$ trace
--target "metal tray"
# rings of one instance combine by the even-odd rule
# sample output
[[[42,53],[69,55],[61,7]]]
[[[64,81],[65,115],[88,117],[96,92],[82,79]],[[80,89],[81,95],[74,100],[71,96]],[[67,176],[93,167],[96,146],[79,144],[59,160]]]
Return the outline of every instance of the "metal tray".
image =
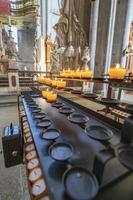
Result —
[[[104,140],[102,141],[107,140],[108,140],[112,138],[113,136],[113,132],[111,130],[101,126],[92,125],[94,126],[85,127],[87,128],[85,130],[88,136],[94,139],[100,140]]]
[[[89,118],[86,116],[82,114],[78,113],[72,113],[72,114],[68,116],[68,120],[72,122],[72,123],[81,124],[85,124],[88,120],[89,122]]]

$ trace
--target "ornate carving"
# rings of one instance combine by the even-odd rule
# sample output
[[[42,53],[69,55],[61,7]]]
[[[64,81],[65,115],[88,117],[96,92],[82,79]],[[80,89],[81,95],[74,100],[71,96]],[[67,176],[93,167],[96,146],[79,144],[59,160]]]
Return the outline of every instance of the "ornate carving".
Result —
[[[52,45],[51,36],[48,35],[45,42],[46,56],[46,67],[48,72],[52,71],[51,70],[51,61],[50,63],[51,59],[50,61],[51,57],[51,51]]]
[[[7,40],[6,53],[7,54],[9,58],[16,58],[17,54],[16,43],[14,42],[14,38],[12,36],[12,31],[9,31],[9,35]]]
[[[84,69],[88,68],[88,63],[90,60],[90,58],[89,47],[87,46],[86,45],[83,51],[83,55],[81,59],[82,60]]]
[[[0,22],[0,61],[2,59],[5,54],[4,48],[3,35],[3,31],[4,27],[1,21]]]
[[[62,53],[62,58],[64,59],[63,63],[65,63],[65,66],[73,68],[78,67],[81,57],[81,52],[83,49],[86,43],[86,34],[81,25],[77,17],[75,10],[74,0],[62,0],[61,2],[61,6],[60,13],[61,15],[57,23],[53,27],[56,32],[56,39],[59,48],[64,47],[65,47],[64,56]]]
[[[60,58],[58,50],[58,45],[59,44],[55,43],[52,45],[50,58],[51,62],[51,72],[54,72],[52,73],[57,72],[58,72],[60,67],[59,65],[60,61]]]

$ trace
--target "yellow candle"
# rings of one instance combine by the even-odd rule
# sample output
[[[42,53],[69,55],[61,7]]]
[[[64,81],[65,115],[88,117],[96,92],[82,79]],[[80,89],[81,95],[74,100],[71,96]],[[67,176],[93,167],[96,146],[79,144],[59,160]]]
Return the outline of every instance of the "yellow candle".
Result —
[[[53,103],[51,102],[56,102],[57,98],[57,93],[55,93],[52,91],[48,93],[47,94],[47,101]]]
[[[55,87],[57,86],[57,80],[55,79],[56,80],[52,80],[52,86]]]
[[[71,78],[74,77],[75,71],[70,69],[70,67],[68,70],[64,70],[60,72],[60,76],[63,77],[69,78],[67,77]]]
[[[60,76],[62,77],[66,77],[65,76],[66,71],[64,70],[60,72]]]
[[[120,68],[120,64],[118,62],[116,65],[117,70],[118,69]]]
[[[109,77],[112,79],[123,79],[126,73],[126,69],[119,66],[121,65],[117,64],[116,63],[116,67],[111,67],[109,70]]]
[[[45,80],[45,84],[50,85],[51,85],[52,81],[50,78],[46,78]]]
[[[71,70],[69,69],[67,70],[65,70],[64,77],[68,78],[69,76],[70,78]]]
[[[41,83],[45,84],[46,77],[42,77],[41,82]]]
[[[72,78],[74,77],[75,73],[74,69],[73,71],[72,69],[69,76]]]
[[[88,78],[92,77],[93,74],[91,70],[87,69],[82,71],[81,72],[81,77],[84,78]]]
[[[79,78],[81,78],[81,70],[79,69],[78,68],[75,72],[74,77]]]
[[[45,98],[47,98],[47,94],[51,92],[49,89],[44,90],[42,92],[42,96]]]
[[[44,77],[40,76],[38,79],[39,84],[40,83],[43,83],[44,79]]]
[[[60,80],[61,81],[57,81],[57,88],[61,89],[65,87],[66,87],[66,81]]]
[[[67,77],[70,77],[71,72],[70,68],[66,71]]]

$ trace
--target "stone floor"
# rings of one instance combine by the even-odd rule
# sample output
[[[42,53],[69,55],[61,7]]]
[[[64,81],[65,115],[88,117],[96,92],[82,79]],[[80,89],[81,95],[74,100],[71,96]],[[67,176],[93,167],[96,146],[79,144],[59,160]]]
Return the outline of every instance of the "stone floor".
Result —
[[[5,168],[4,164],[3,153],[4,152],[0,153],[0,200],[30,200],[29,195],[27,187],[26,175],[25,174],[25,169],[24,165],[20,165],[13,167],[9,168]],[[2,149],[2,142],[1,140],[3,127],[9,125],[11,121],[13,124],[18,125],[18,120],[17,105],[7,106],[4,105],[3,108],[1,105],[0,110],[0,149]]]

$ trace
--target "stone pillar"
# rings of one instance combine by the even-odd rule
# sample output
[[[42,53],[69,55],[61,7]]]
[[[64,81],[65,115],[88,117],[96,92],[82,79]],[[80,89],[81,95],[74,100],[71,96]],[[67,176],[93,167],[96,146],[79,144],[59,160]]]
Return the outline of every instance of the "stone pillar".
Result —
[[[122,52],[128,47],[129,39],[130,30],[132,19],[133,21],[133,0],[127,0],[127,10],[125,20],[124,31],[123,36],[122,51]],[[125,66],[126,64],[126,56],[121,56],[121,62],[120,60],[121,66]]]
[[[40,45],[40,49],[41,53],[40,51],[41,56],[40,61],[41,71],[46,71],[46,52],[45,45],[45,41],[47,34],[48,26],[47,22],[48,24],[48,2],[47,0],[43,1],[45,0],[40,0],[41,10],[40,9],[41,15],[41,32]]]
[[[104,72],[106,60],[106,56],[108,40],[108,31],[110,18],[110,14],[111,2],[110,0],[99,0],[99,9],[98,20],[97,33],[96,50],[95,59],[95,63],[94,76],[97,77],[101,76]]]
[[[97,13],[96,20],[98,20],[94,23],[96,23],[95,28],[97,28],[97,30],[95,30],[95,36],[93,36],[95,40],[95,46],[93,43],[91,48],[94,50],[90,53],[92,53],[92,57],[93,59],[91,64],[94,69],[94,77],[99,77],[104,73],[106,61],[107,52],[108,38],[109,24],[110,20],[111,6],[111,0],[99,0],[99,3],[98,1],[94,2],[97,3],[97,7],[95,9]],[[99,93],[102,92],[103,88],[103,84],[94,84],[93,92]],[[98,11],[98,7],[99,5],[99,9]]]
[[[122,49],[123,49],[125,44],[121,41],[125,40],[124,37],[124,35],[128,38],[129,37],[128,34],[128,30],[127,29],[127,33],[126,32],[125,25],[126,21],[126,17],[128,13],[128,9],[129,1],[133,3],[133,1],[127,0],[119,0],[117,1],[116,16],[115,23],[114,34],[113,45],[112,52],[112,56],[111,63],[120,63],[121,61],[122,53]],[[125,28],[125,32],[124,30]],[[125,34],[126,34],[127,34],[126,36]]]
[[[92,71],[94,71],[95,65],[95,57],[96,49],[97,33],[98,18],[99,10],[99,0],[95,0],[97,1],[91,1],[91,5],[90,20],[89,35],[89,39],[90,55],[90,64],[89,66]],[[93,92],[94,83],[89,83],[88,86],[88,92]]]
[[[117,0],[111,0],[110,15],[109,19],[108,32],[107,45],[105,63],[104,73],[107,74],[108,74],[108,69],[109,69],[111,64],[112,50],[113,45],[114,29],[115,25],[116,13],[117,4]],[[107,95],[108,88],[108,84],[103,84],[103,96],[106,97]]]
[[[106,75],[108,73],[108,69],[109,69],[111,64],[112,50],[113,43],[114,31],[115,24],[116,14],[117,0],[111,0],[110,16],[108,31],[108,36],[107,47],[106,58],[105,67],[104,71]]]
[[[41,10],[40,9],[41,15],[41,35],[45,38],[47,34],[47,25],[48,11],[47,6],[48,8],[48,4],[47,0],[43,1],[45,0],[40,0]]]
[[[89,39],[90,53],[90,68],[93,72],[94,71],[95,63],[95,57],[96,49],[97,33],[98,18],[99,6],[99,0],[95,0],[97,1],[92,1],[91,4],[91,9],[90,24],[90,35]]]

